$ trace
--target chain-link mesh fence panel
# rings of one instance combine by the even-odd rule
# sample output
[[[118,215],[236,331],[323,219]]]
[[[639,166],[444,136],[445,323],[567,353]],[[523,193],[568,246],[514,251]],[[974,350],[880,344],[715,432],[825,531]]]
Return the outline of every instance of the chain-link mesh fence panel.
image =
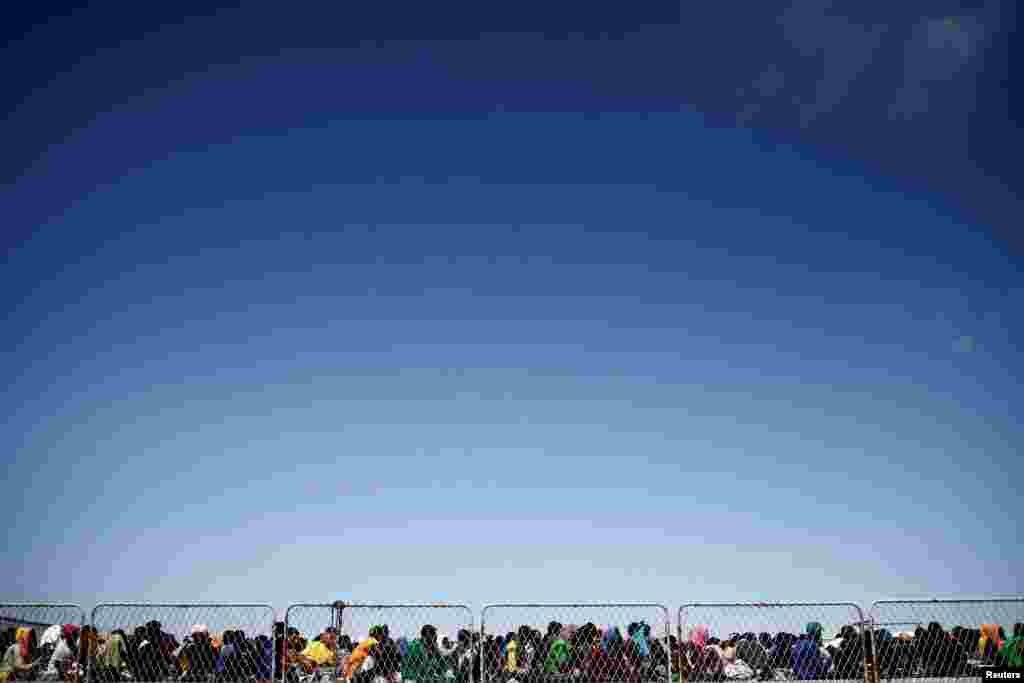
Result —
[[[12,651],[13,657],[3,663],[8,680],[56,680],[75,675],[80,671],[78,660],[78,646],[85,624],[85,614],[80,606],[72,604],[25,604],[5,603],[0,605],[0,657],[4,657],[12,645],[19,645]],[[90,640],[87,630],[83,639],[87,644]]]
[[[92,611],[92,625],[96,631],[98,645],[88,658],[88,669],[94,683],[178,681],[185,683],[257,683],[272,680],[274,652],[272,640],[274,615],[272,606],[247,604],[127,604],[100,604]]]
[[[1022,666],[1024,662],[1024,597],[1007,599],[882,601],[874,603],[872,610],[875,657],[880,679],[922,678],[947,679],[968,677],[983,678],[985,669],[997,666]],[[888,627],[893,623],[899,624],[898,630]]]
[[[337,638],[341,623],[341,603],[304,603],[289,605],[284,617],[285,639],[278,651],[284,661],[275,673],[290,683],[310,683],[315,680],[332,681],[340,678],[344,672],[342,658],[336,650]]]
[[[370,604],[337,602],[330,604],[291,605],[286,614],[288,641],[285,677],[292,683],[305,683],[312,678],[323,679],[332,676],[359,683],[370,683],[383,680],[389,683],[437,683],[460,678],[469,679],[474,652],[473,641],[474,615],[468,606],[441,604]]]
[[[485,683],[669,683],[672,674],[669,652],[670,619],[668,608],[657,604],[610,604],[507,604],[486,606],[481,614],[480,678]]]
[[[750,679],[767,680],[864,680],[869,633],[862,610],[854,603],[706,603],[685,605],[679,609],[677,638],[672,652],[684,679],[691,681],[738,680]]]

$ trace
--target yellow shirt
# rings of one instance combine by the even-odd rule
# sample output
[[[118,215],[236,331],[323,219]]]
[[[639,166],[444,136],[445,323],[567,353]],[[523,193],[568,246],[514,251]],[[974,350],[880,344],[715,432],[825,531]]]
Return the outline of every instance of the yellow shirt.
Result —
[[[303,650],[302,655],[311,659],[319,666],[334,665],[336,661],[335,653],[329,649],[320,641],[313,641]]]

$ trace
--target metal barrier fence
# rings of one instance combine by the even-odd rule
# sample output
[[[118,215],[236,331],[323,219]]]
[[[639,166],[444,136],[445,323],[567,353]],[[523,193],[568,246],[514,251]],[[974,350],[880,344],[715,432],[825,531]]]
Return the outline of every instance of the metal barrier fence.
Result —
[[[300,673],[306,679],[306,671],[299,671],[295,656],[305,650],[307,645],[331,629],[335,629],[335,637],[341,626],[341,602],[332,603],[298,603],[290,605],[285,611],[284,622],[286,638],[284,646],[277,654],[284,659],[275,671],[275,676],[282,680],[297,681]],[[333,679],[337,679],[343,671],[339,668],[343,665],[335,658],[331,661],[320,661],[320,671],[325,679],[328,675]]]
[[[866,645],[869,641],[869,633],[862,609],[854,603],[695,603],[682,606],[678,614],[678,640],[677,663],[688,681],[731,679],[789,680],[796,679],[865,680]]]
[[[481,645],[482,683],[508,683],[525,680],[535,683],[554,683],[564,681],[619,683],[623,682],[670,683],[672,674],[670,651],[670,618],[667,606],[651,603],[607,603],[603,604],[495,604],[485,606],[481,613]]]
[[[28,661],[23,662],[27,667],[16,671],[17,680],[37,680],[41,678],[61,677],[66,673],[78,671],[78,654],[73,648],[61,647],[62,631],[65,625],[77,626],[80,633],[85,624],[85,612],[79,605],[50,603],[0,603],[0,630],[17,629],[30,629],[26,636],[30,640]]]
[[[88,663],[92,679],[98,683],[117,682],[129,677],[135,683],[180,680],[184,683],[226,683],[271,681],[274,663],[273,633],[274,615],[272,606],[257,604],[201,604],[105,603],[96,606],[92,613],[91,622],[103,642]]]
[[[301,681],[318,667],[320,679],[329,676],[371,681],[381,677],[394,682],[400,674],[402,682],[428,683],[469,676],[473,651],[474,616],[469,606],[457,604],[380,604],[338,602],[331,603],[310,603],[290,605],[285,614],[285,628],[289,635],[286,660],[281,676],[292,681]],[[309,651],[310,657],[298,656],[316,637],[337,638],[340,650],[354,653],[345,662]],[[372,637],[377,643],[370,651],[357,646]],[[336,633],[329,633],[328,628],[336,629]]]
[[[985,669],[1009,663],[1019,666],[1024,657],[1024,598],[997,599],[877,601],[873,604],[871,615],[873,620],[874,664],[880,678],[885,680],[926,678],[938,680],[949,680],[963,678],[983,678]],[[912,630],[893,631],[885,626],[892,622],[920,624]],[[999,644],[1017,633],[1023,640],[1012,641],[1006,649]]]

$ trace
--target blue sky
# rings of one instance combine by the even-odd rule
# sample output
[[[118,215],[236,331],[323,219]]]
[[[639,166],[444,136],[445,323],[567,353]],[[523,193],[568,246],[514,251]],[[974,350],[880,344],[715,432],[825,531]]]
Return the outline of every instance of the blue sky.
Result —
[[[991,197],[1008,199],[996,171],[973,168],[954,144],[943,162],[961,164],[961,195],[941,191],[950,178],[847,149],[814,126],[721,124],[706,97],[668,112],[660,92],[542,106],[563,89],[525,75],[505,110],[424,111],[380,94],[391,115],[359,114],[286,90],[273,115],[250,111],[251,99],[313,69],[307,56],[262,60],[247,71],[184,76],[102,106],[51,139],[3,190],[12,224],[4,269],[3,435],[11,511],[2,566],[8,599],[260,601],[276,605],[323,599],[454,601],[650,600],[671,605],[704,600],[871,599],[900,595],[1021,593],[1021,545],[1010,542],[1019,523],[1021,281],[1008,223],[992,218]],[[12,125],[71,87],[58,77],[17,109]],[[394,73],[349,68],[379,90]],[[440,76],[408,66],[402,85]],[[802,117],[838,106],[827,92]],[[438,42],[436,60],[464,45]],[[98,77],[97,57],[75,68]],[[900,130],[879,128],[893,147]]]

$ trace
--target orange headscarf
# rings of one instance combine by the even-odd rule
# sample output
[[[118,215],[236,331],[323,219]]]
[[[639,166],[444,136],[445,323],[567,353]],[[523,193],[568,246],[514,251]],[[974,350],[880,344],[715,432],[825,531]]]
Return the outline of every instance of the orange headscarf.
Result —
[[[379,643],[375,638],[368,638],[360,642],[349,658],[344,675],[345,679],[350,680],[355,673],[362,665],[369,655],[371,649]]]
[[[981,636],[979,643],[979,655],[984,657],[987,645],[989,641],[994,642],[996,651],[1000,650],[1004,644],[999,638],[999,625],[995,624],[984,624],[980,626]]]

